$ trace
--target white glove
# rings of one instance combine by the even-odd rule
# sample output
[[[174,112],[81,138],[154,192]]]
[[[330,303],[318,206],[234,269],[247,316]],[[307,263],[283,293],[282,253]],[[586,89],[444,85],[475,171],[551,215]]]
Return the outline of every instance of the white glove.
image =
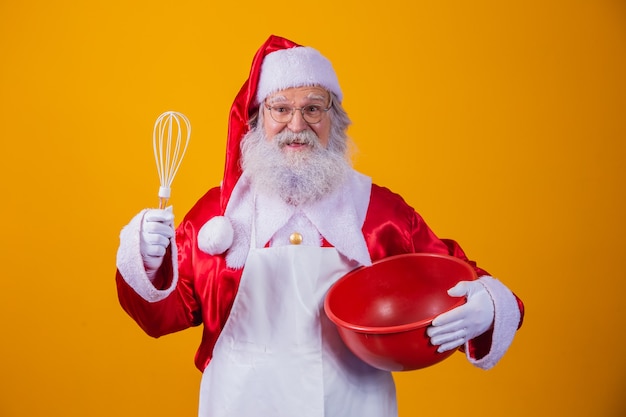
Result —
[[[494,320],[494,304],[490,295],[480,281],[462,281],[447,291],[449,295],[455,297],[467,296],[466,303],[436,317],[426,332],[432,344],[439,347],[437,352],[443,352],[458,348],[468,341],[486,332],[491,326]]]
[[[170,244],[170,240],[175,234],[173,223],[174,218],[171,207],[164,209],[155,209],[147,210],[144,215],[141,226],[140,243],[140,251],[145,269],[149,279],[152,281],[163,261],[167,248]]]

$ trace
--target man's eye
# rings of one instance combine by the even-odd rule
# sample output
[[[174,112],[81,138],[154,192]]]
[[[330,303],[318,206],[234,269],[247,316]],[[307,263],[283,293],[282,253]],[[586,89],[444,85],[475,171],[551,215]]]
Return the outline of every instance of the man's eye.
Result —
[[[309,114],[315,114],[320,112],[321,110],[321,106],[315,105],[310,105],[306,107],[305,108],[305,112]]]
[[[291,112],[291,109],[287,107],[282,107],[278,106],[280,107],[273,107],[273,111],[274,110],[278,113],[287,113]]]

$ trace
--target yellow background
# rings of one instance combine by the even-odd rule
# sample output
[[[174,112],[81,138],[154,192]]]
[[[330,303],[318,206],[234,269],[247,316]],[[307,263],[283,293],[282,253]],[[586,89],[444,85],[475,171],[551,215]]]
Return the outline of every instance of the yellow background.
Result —
[[[114,266],[119,230],[139,209],[156,205],[158,184],[151,146],[152,124],[161,111],[183,111],[193,123],[192,144],[173,185],[173,204],[178,221],[203,192],[221,180],[228,109],[248,72],[253,54],[271,32],[317,48],[333,61],[345,94],[345,106],[355,123],[349,132],[359,146],[355,167],[405,196],[440,236],[456,238],[471,257],[514,290],[527,304],[526,322],[504,359],[488,373],[472,367],[460,353],[434,368],[396,375],[401,416],[431,415],[500,416],[620,416],[626,414],[625,258],[626,7],[623,1],[408,1],[368,2],[325,0],[315,2],[205,1],[56,1],[0,0],[0,112],[2,172],[0,322],[0,416],[195,416],[200,373],[192,366],[199,328],[155,340],[143,334],[118,306],[114,285]]]

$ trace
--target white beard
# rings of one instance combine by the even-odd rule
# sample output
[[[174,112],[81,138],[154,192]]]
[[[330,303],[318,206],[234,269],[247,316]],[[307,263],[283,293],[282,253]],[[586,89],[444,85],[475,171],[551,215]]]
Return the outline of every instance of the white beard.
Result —
[[[242,143],[242,168],[248,175],[256,192],[277,196],[292,205],[299,205],[318,200],[338,187],[345,179],[351,167],[343,152],[339,152],[322,146],[313,131],[307,130],[296,134],[286,129],[277,135],[270,142],[266,137],[262,127],[257,127],[246,134]],[[292,152],[283,148],[293,142],[304,144],[309,147]]]

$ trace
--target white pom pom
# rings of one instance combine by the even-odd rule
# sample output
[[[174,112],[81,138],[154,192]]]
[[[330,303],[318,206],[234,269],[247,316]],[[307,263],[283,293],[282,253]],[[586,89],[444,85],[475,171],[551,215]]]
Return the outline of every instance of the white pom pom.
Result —
[[[233,227],[227,217],[221,216],[215,216],[203,225],[198,234],[198,246],[200,250],[208,254],[213,255],[221,254],[230,248],[233,243],[234,233]]]

